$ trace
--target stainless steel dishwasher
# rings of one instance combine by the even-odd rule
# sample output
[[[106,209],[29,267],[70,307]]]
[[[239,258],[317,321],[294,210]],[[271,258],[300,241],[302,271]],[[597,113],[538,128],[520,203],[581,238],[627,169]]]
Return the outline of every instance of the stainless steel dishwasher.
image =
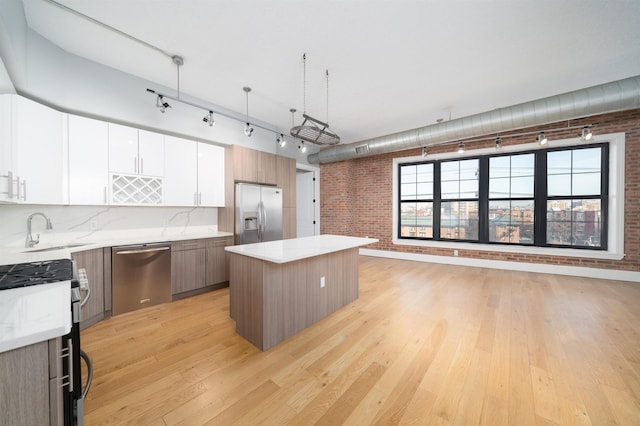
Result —
[[[159,304],[171,301],[171,252],[169,243],[159,243],[155,244],[147,244],[112,247],[112,315],[116,315]]]

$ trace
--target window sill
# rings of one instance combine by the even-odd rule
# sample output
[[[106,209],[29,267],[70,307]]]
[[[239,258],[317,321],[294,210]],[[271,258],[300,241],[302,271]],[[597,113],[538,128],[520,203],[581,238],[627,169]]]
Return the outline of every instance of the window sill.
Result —
[[[513,246],[486,244],[481,244],[458,242],[419,240],[394,239],[392,244],[402,246],[430,247],[439,248],[447,248],[459,250],[470,250],[503,253],[531,254],[536,255],[597,259],[610,260],[622,260],[626,254],[615,252],[610,250],[606,251],[559,248],[538,247],[528,246]]]

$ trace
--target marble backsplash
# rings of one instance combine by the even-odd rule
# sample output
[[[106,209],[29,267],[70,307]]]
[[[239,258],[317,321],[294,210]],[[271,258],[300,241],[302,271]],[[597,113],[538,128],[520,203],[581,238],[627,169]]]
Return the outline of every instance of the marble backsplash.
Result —
[[[27,230],[27,219],[32,213],[39,212],[43,213],[52,221],[53,230],[46,230],[46,221],[38,215],[32,219],[32,235],[40,234],[40,241],[44,244],[62,240],[89,239],[93,237],[125,235],[135,232],[155,233],[159,236],[178,235],[202,232],[217,232],[217,208],[195,207],[162,207],[80,206],[30,205],[0,205],[0,247],[24,246]]]

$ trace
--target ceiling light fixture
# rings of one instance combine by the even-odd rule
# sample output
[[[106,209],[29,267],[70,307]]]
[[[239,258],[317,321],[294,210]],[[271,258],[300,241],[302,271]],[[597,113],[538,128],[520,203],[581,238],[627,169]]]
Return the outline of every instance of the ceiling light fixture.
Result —
[[[329,101],[328,97],[329,83],[329,71],[325,70],[327,94],[327,121],[326,123],[316,119],[306,114],[306,52],[303,56],[303,122],[298,126],[293,126],[290,131],[291,136],[319,145],[337,145],[340,141],[340,137],[329,128],[328,119],[328,109]]]
[[[422,157],[426,157],[428,155],[428,151],[427,147],[422,147]]]
[[[210,110],[206,116],[202,118],[203,122],[208,123],[209,127],[213,127],[215,125],[215,121],[213,117],[213,111]]]
[[[584,126],[582,129],[582,133],[581,136],[582,140],[587,141],[591,140],[593,136],[593,134],[588,126]]]
[[[159,108],[161,113],[165,113],[166,109],[167,108],[171,108],[171,105],[167,103],[164,99],[163,95],[158,95],[157,98],[156,103],[156,107]]]
[[[458,145],[457,152],[460,153],[464,153],[465,151],[465,146],[464,142],[460,142]]]
[[[276,140],[278,144],[281,148],[285,147],[286,143],[286,141],[284,135],[281,133],[277,138]]]
[[[547,144],[548,140],[546,136],[544,131],[541,131],[537,137],[536,140],[538,143],[538,144],[542,146]]]
[[[307,149],[305,145],[304,146],[304,141],[300,141],[300,146],[299,144],[298,148],[301,153],[305,153]]]
[[[495,141],[495,144],[496,150],[501,150],[503,148],[502,139],[498,136]]]
[[[251,126],[249,122],[249,93],[251,90],[251,88],[246,86],[242,88],[246,95],[246,124],[244,129],[244,133],[247,137],[251,137],[254,130]]]

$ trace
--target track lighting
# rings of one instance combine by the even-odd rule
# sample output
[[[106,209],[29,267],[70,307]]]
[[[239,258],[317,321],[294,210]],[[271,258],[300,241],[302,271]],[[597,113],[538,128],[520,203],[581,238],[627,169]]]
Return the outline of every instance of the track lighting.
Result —
[[[585,141],[592,139],[593,135],[593,134],[588,126],[584,126],[582,130],[581,139]]]
[[[305,153],[307,149],[305,145],[304,146],[304,141],[300,141],[300,145],[298,146],[298,150],[299,149],[301,153]]]
[[[281,133],[277,138],[276,140],[278,144],[281,148],[285,147],[286,143],[286,141],[283,134]]]
[[[249,122],[247,122],[244,128],[244,133],[247,137],[251,137],[254,130],[251,126]]]
[[[426,157],[428,155],[428,151],[427,147],[423,147],[422,150],[422,157]]]
[[[460,142],[458,145],[457,152],[460,153],[464,153],[465,151],[465,146],[464,142]]]
[[[213,111],[209,111],[207,115],[202,119],[203,122],[208,123],[209,127],[213,127],[215,125],[215,121],[213,117]]]
[[[501,150],[503,146],[502,143],[502,139],[498,136],[495,141],[495,144],[496,150]]]
[[[171,108],[170,104],[167,103],[164,99],[162,95],[159,95],[157,96],[156,107],[159,108],[161,113],[165,113],[166,108]]]
[[[546,137],[544,132],[543,131],[537,136],[536,141],[537,141],[539,145],[546,145],[548,141],[547,137]]]

